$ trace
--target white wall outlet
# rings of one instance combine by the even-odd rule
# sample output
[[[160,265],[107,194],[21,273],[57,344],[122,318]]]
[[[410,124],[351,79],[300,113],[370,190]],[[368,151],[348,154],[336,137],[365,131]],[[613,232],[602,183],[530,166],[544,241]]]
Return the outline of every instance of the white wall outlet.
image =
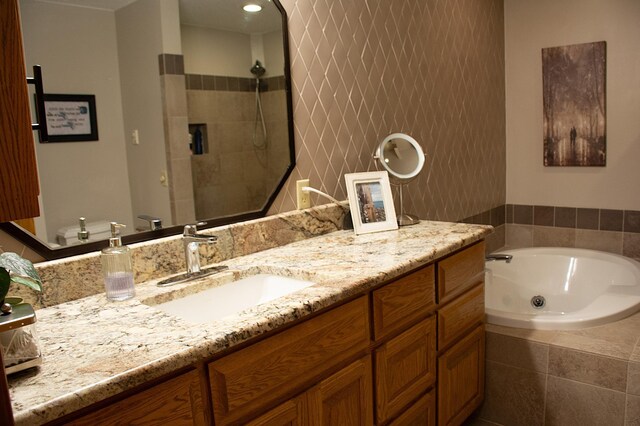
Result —
[[[139,145],[140,143],[139,137],[139,133],[138,129],[136,129],[132,131],[131,136],[131,141],[133,145]]]
[[[310,196],[309,192],[302,191],[302,187],[309,187],[309,179],[303,179],[296,182],[297,192],[297,209],[299,210],[309,208],[311,207]]]

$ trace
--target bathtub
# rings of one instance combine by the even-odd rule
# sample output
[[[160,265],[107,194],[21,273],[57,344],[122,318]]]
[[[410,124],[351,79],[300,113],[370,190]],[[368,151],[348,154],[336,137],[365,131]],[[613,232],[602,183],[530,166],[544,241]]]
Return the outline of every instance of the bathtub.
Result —
[[[563,330],[596,326],[621,319],[640,310],[640,263],[618,255],[591,250],[570,248],[528,248],[502,251],[513,256],[512,261],[486,261],[485,301],[487,320],[491,324],[530,329]]]

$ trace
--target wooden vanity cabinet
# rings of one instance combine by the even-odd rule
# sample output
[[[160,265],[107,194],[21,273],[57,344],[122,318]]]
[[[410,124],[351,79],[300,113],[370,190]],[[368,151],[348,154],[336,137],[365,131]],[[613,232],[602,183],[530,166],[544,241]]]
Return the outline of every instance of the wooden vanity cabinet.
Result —
[[[39,216],[38,196],[39,192],[35,151],[29,106],[28,93],[18,7],[18,0],[1,0],[0,5],[0,58],[2,69],[2,78],[0,78],[0,156],[2,163],[0,170],[0,191],[3,197],[0,206],[0,222]]]
[[[156,424],[281,426],[350,425],[364,426],[441,425],[460,425],[481,403],[484,393],[484,243],[480,242],[297,324],[219,358],[199,365],[198,369],[178,376],[106,406],[96,404],[98,410],[78,418],[69,424]]]

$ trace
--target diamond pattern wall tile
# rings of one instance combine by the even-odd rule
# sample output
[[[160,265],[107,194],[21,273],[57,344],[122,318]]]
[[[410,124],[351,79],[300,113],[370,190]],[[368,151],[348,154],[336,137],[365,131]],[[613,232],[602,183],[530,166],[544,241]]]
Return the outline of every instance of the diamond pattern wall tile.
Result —
[[[297,165],[291,177],[275,201],[271,213],[295,210],[295,181],[309,176],[312,185],[340,199],[346,199],[344,173],[377,170],[372,155],[377,143],[390,133],[405,132],[417,139],[427,153],[426,170],[405,189],[405,209],[424,218],[435,220],[460,220],[505,203],[506,193],[503,9],[502,0],[280,0],[288,13]],[[326,202],[313,196],[313,203]]]

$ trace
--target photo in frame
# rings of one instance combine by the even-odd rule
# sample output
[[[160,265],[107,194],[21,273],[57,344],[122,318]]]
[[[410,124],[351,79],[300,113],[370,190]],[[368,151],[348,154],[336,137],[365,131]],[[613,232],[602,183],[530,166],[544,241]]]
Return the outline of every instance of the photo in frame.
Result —
[[[345,174],[345,178],[352,220],[356,235],[374,232],[399,229],[398,227],[388,174],[385,170],[381,172],[370,172]]]
[[[543,118],[543,166],[606,166],[606,41],[595,42],[547,48],[542,48]]]
[[[95,96],[91,95],[59,94],[45,94],[44,97],[46,125],[49,137],[47,142],[63,142],[98,141],[98,133]],[[46,142],[40,140],[41,144]]]

